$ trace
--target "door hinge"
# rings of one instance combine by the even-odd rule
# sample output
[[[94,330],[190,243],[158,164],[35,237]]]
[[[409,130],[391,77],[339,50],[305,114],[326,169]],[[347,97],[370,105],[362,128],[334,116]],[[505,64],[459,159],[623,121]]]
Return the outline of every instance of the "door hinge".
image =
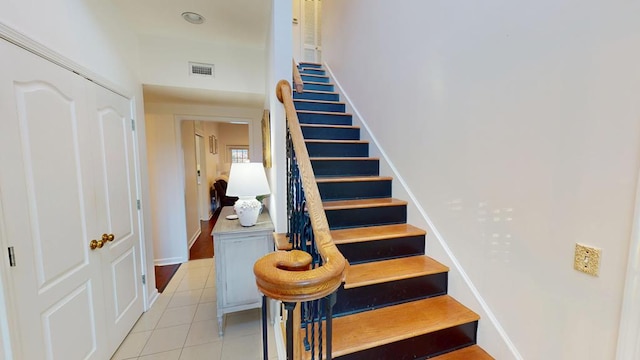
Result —
[[[12,246],[8,248],[8,252],[9,258],[10,267],[15,267],[16,265],[14,247]]]
[[[135,120],[133,119],[131,119],[131,123],[132,131],[135,131]]]
[[[137,209],[140,210],[141,208],[141,201],[139,200],[137,200]]]
[[[146,285],[146,275],[142,275],[142,284],[145,285]]]

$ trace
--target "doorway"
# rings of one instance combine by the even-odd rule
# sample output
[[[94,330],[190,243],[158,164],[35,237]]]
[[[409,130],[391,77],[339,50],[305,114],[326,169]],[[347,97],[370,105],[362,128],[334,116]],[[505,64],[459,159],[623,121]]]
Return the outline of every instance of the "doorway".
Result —
[[[297,61],[320,63],[322,60],[321,14],[322,4],[322,0],[293,0],[293,50],[294,56]]]

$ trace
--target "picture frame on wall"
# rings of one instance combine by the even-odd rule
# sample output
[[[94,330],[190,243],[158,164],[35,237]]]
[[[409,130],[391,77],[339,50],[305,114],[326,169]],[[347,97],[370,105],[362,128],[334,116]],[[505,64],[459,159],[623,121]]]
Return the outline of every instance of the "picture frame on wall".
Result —
[[[262,137],[263,159],[263,166],[266,168],[271,168],[272,166],[271,150],[270,133],[270,115],[269,110],[265,109],[263,112],[262,123],[261,121],[262,129]]]
[[[218,148],[217,139],[214,135],[210,135],[209,138],[209,149],[210,153],[215,155],[216,154],[218,153]]]

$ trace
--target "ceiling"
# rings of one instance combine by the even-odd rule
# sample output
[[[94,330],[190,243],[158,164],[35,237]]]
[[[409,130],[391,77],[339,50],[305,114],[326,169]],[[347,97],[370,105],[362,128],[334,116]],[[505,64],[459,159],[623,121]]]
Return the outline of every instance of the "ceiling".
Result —
[[[226,43],[241,46],[264,49],[266,45],[271,7],[271,1],[265,0],[110,0],[128,21],[130,27],[140,35],[164,37],[222,44]],[[252,94],[161,86],[144,85],[144,101],[168,101],[212,105],[262,107],[264,97]],[[203,24],[196,25],[186,22],[180,15],[186,11],[198,13],[206,19]]]
[[[266,43],[271,5],[271,1],[265,0],[111,0],[128,21],[133,29],[140,34],[179,38],[188,38],[192,40],[209,42],[241,44],[245,46],[264,48]],[[197,25],[191,24],[182,19],[181,14],[188,11],[197,13],[203,16],[206,20],[203,24]]]
[[[174,87],[153,85],[143,85],[144,95],[144,101],[160,103],[164,102],[171,103],[185,103],[198,105],[226,106],[231,107],[251,107],[262,108],[264,104],[264,94],[231,92],[189,88]]]

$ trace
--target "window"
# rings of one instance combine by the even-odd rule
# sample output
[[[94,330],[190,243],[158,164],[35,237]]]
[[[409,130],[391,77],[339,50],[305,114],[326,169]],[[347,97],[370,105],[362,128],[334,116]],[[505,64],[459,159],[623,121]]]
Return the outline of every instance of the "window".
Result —
[[[237,163],[250,162],[249,155],[249,151],[248,146],[236,146],[232,145],[228,147],[228,154],[230,163]]]

